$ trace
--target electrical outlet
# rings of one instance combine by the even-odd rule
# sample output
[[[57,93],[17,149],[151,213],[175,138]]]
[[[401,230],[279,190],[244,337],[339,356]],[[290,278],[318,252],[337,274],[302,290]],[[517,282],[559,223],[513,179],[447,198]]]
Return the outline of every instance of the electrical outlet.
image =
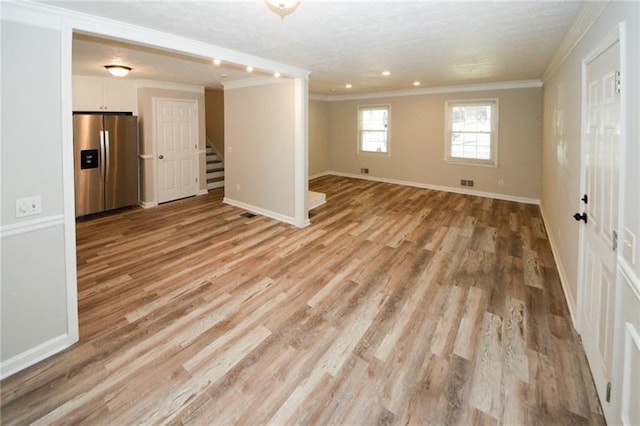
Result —
[[[460,182],[460,185],[463,186],[467,186],[467,180],[462,179]]]
[[[17,218],[35,215],[42,213],[42,205],[41,196],[39,195],[37,196],[27,197],[16,200],[16,216]]]
[[[369,169],[367,168],[361,168],[360,171],[361,174],[367,174],[369,173]]]
[[[498,185],[500,186],[504,186],[504,181],[503,179],[499,179],[498,181]]]
[[[472,180],[467,180],[467,186],[469,187],[473,187],[474,185],[474,181]]]

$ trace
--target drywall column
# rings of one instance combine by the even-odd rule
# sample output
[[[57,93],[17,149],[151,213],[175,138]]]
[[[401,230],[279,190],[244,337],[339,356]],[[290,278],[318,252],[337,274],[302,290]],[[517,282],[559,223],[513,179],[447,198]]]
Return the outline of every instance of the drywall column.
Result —
[[[264,79],[225,84],[225,195],[224,202],[257,213],[298,226],[296,191],[299,191],[298,175],[307,168],[303,165],[301,170],[296,164],[305,153],[296,146],[301,143],[296,120],[302,120],[296,114],[296,96],[298,83],[292,80]]]
[[[69,29],[62,30],[58,19],[15,12],[13,5],[4,4],[1,24],[2,128],[1,185],[2,212],[0,229],[2,258],[1,285],[1,335],[0,368],[3,378],[71,345],[78,338],[76,297],[69,298],[70,291],[75,294],[75,236],[73,204],[73,186],[65,187],[66,173],[73,173],[73,157],[63,136],[71,135],[71,33]],[[37,196],[41,202],[41,212],[27,217],[16,217],[16,201],[21,198]],[[65,99],[62,95],[63,91],[69,94]]]
[[[308,75],[295,79],[294,84],[295,88],[294,92],[295,118],[294,166],[295,192],[295,226],[302,227],[309,225],[308,206],[308,201],[307,197],[308,189],[308,107],[309,103],[308,94]]]
[[[329,113],[330,102],[311,98],[309,105],[309,139],[308,144],[309,172],[310,178],[316,177],[332,170],[330,166],[329,137],[330,125]]]

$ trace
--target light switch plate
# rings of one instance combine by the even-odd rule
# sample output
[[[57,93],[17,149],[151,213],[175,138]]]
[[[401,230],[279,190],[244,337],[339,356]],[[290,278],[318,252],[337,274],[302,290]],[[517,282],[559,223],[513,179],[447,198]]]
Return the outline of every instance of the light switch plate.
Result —
[[[634,234],[627,228],[624,229],[622,256],[632,264],[635,264],[636,242],[635,234]]]
[[[39,195],[37,196],[27,197],[16,200],[16,216],[17,218],[35,215],[42,213],[42,203],[41,196]]]

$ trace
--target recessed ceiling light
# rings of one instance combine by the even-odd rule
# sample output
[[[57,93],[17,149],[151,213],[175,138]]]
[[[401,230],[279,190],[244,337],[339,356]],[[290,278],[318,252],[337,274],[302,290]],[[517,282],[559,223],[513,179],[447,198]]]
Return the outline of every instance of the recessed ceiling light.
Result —
[[[383,76],[387,76],[391,75],[391,72],[387,70],[383,71],[382,74]]]
[[[253,72],[254,68],[251,66],[247,66],[246,69],[246,71],[250,73]]]
[[[221,60],[216,58],[217,59],[213,59],[213,64],[217,66],[221,65],[222,60],[221,62]]]
[[[344,86],[348,89],[351,89],[353,87],[352,84],[347,84]]]
[[[278,72],[274,72],[273,76],[276,78],[280,78],[281,76],[282,75]]]
[[[417,86],[416,87],[421,85],[422,84],[418,81],[414,81],[413,84],[413,86]]]

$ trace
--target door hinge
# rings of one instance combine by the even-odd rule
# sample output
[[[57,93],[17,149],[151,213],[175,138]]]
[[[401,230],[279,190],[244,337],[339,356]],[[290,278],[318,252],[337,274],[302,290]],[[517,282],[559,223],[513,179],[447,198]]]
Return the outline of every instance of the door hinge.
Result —
[[[611,382],[609,382],[607,383],[606,394],[606,402],[611,402]]]
[[[620,71],[616,71],[615,76],[616,80],[615,81],[615,88],[617,94],[621,93],[621,75]]]
[[[617,231],[614,230],[612,233],[612,248],[615,252],[617,250],[618,244],[618,236]]]

